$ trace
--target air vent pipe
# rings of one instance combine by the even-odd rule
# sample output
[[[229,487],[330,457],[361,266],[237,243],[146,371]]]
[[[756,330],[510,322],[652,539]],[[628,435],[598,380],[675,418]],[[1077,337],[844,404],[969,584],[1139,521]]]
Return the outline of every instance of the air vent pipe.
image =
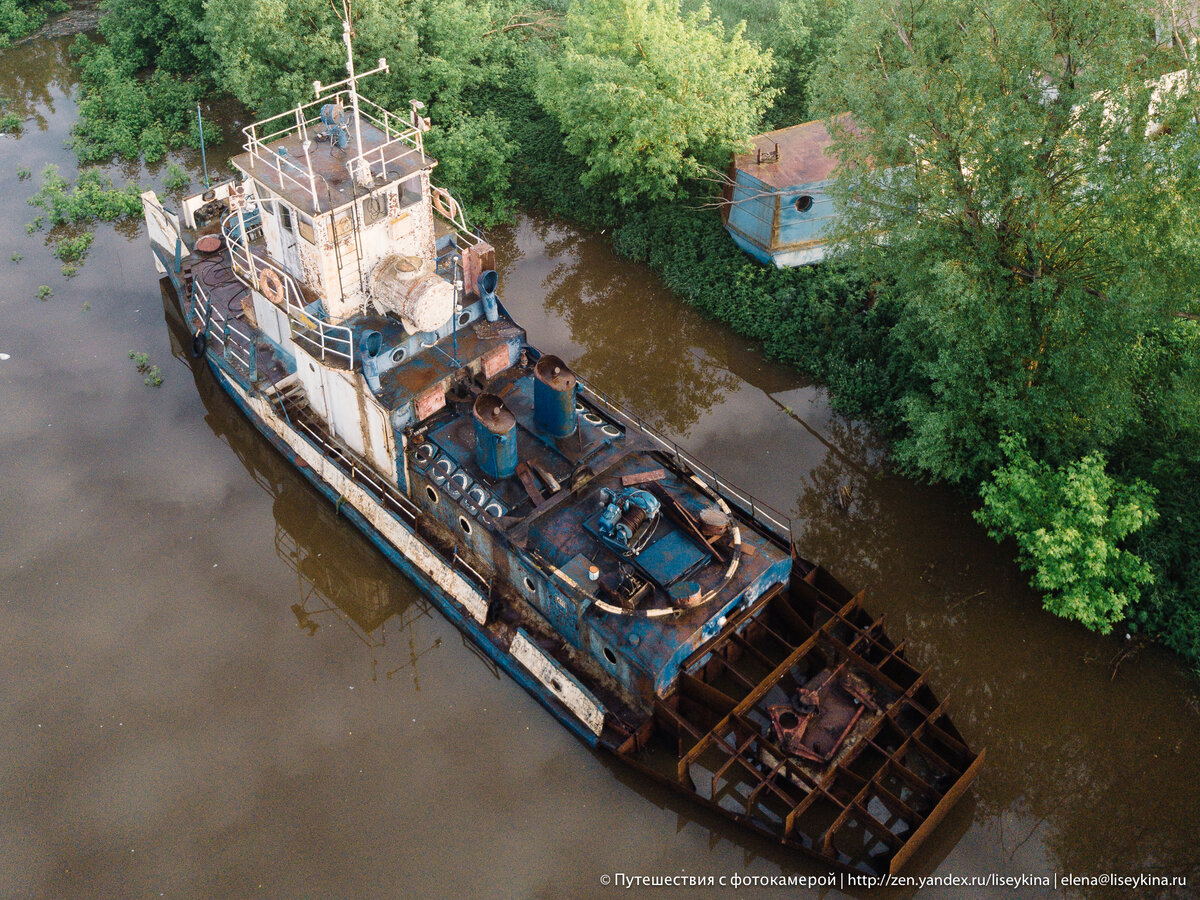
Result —
[[[486,270],[480,274],[477,280],[477,286],[483,305],[485,318],[489,322],[495,322],[498,318],[498,300],[496,292],[498,285],[498,273],[494,270]]]
[[[512,412],[508,410],[501,398],[493,394],[483,393],[477,399],[473,407],[474,427],[476,446],[476,461],[486,477],[494,481],[508,478],[514,474],[518,461],[516,419]]]
[[[377,393],[381,390],[380,378],[380,353],[382,349],[382,334],[372,329],[363,333],[359,347],[359,352],[362,363],[362,371],[368,386],[373,392]]]
[[[559,357],[547,354],[541,357],[534,369],[534,416],[537,427],[546,434],[556,438],[566,437],[574,432],[577,424],[575,404],[577,378]]]

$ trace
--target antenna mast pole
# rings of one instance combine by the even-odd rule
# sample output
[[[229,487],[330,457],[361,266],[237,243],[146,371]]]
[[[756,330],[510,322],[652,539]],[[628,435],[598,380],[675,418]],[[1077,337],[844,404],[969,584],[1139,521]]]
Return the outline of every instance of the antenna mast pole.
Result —
[[[348,17],[343,23],[343,38],[347,51],[347,62],[346,67],[347,71],[352,105],[357,155],[356,162],[356,168],[362,164],[363,156],[359,110],[359,102],[353,56],[351,37],[351,27]]]

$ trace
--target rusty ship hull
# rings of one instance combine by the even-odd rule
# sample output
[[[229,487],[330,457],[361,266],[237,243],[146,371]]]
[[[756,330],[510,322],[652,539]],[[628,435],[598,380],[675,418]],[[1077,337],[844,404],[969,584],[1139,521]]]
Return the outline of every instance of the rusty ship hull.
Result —
[[[418,103],[407,120],[366,104],[351,65],[348,81],[318,91],[316,102],[246,128],[245,152],[231,161],[241,176],[167,207],[150,191],[142,198],[155,264],[173,287],[195,353],[260,432],[477,646],[580,739],[761,834],[833,865],[871,873],[896,872],[974,781],[982,763],[947,716],[946,706],[854,594],[795,552],[787,519],[744,493],[531,343],[498,299],[493,249],[467,223],[452,197],[429,180],[436,161],[424,153]]]

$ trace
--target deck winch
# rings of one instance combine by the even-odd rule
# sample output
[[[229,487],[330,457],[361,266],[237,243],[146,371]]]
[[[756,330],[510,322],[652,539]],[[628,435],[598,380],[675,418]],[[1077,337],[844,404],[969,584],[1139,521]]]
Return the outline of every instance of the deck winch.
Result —
[[[539,359],[534,369],[534,417],[537,428],[556,439],[570,436],[576,430],[576,392],[577,378],[560,358],[547,353]]]
[[[634,556],[641,552],[654,533],[660,519],[661,509],[659,501],[647,491],[638,489],[626,489],[618,493],[603,487],[599,493],[603,508],[597,524],[597,530],[602,539],[627,556]]]

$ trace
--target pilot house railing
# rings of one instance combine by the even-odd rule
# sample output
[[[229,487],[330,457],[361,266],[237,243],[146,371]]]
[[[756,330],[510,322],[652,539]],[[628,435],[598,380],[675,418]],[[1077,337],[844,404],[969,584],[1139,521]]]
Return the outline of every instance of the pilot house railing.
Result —
[[[248,196],[241,200],[240,209],[229,213],[222,222],[222,230],[225,235],[233,273],[242,283],[267,296],[263,280],[276,282],[281,294],[277,301],[288,315],[292,340],[322,362],[353,368],[354,359],[352,331],[348,327],[326,323],[307,310],[302,293],[292,276],[269,260],[252,252],[247,232],[247,217],[262,207],[269,207],[270,202]]]
[[[246,139],[243,146],[249,155],[251,170],[261,164],[274,170],[279,176],[310,196],[314,211],[320,211],[320,201],[316,186],[317,175],[306,158],[303,166],[289,158],[285,167],[278,152],[269,145],[298,135],[303,145],[312,138],[322,133],[321,107],[341,101],[348,117],[353,115],[349,91],[343,90],[328,94],[322,98],[242,128]],[[423,139],[421,131],[408,119],[399,116],[359,95],[358,101],[359,123],[371,125],[383,133],[383,141],[363,151],[361,159],[370,172],[385,180],[389,177],[388,167],[413,153],[423,156]],[[351,177],[357,175],[352,166],[360,157],[348,153],[347,170]]]

